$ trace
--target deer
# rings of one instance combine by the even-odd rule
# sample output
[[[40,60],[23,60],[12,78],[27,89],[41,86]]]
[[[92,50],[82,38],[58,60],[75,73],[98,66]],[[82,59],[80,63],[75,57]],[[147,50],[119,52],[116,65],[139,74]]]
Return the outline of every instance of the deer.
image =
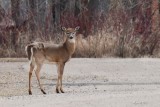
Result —
[[[80,27],[78,26],[74,28],[70,28],[62,27],[62,30],[65,37],[66,37],[63,43],[57,44],[50,43],[44,42],[35,42],[28,44],[25,48],[25,50],[27,54],[29,61],[29,67],[30,65],[29,72],[29,91],[28,89],[29,95],[32,95],[31,86],[31,80],[33,71],[35,72],[38,82],[40,89],[43,94],[47,94],[46,93],[44,90],[40,81],[40,71],[42,67],[42,66],[46,60],[50,62],[54,62],[57,66],[57,70],[58,76],[56,86],[56,93],[64,93],[64,91],[62,85],[62,79],[64,71],[65,63],[69,61],[69,60],[73,54],[75,50],[76,46],[76,34]]]

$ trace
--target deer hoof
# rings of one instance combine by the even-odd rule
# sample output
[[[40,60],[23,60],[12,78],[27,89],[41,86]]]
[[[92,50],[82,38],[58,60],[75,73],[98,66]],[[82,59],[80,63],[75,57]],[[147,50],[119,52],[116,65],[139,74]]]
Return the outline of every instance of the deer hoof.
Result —
[[[59,89],[57,87],[56,89],[56,93],[59,93]]]
[[[62,88],[61,90],[60,88],[61,93],[65,93]]]
[[[43,94],[47,94],[46,93],[42,88],[41,91]]]
[[[29,95],[32,95],[32,93],[33,92],[29,91]]]

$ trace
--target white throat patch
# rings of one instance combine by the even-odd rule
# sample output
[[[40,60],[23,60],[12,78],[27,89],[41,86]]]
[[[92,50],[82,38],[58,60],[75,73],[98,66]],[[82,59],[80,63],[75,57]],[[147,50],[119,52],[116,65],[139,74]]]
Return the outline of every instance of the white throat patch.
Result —
[[[74,39],[69,39],[67,40],[71,43],[75,43],[75,39],[73,38]]]

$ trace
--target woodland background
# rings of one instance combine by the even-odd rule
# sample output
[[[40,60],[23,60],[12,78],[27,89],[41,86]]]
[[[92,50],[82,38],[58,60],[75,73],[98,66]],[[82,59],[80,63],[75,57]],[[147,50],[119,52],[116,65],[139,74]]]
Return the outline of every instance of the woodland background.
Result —
[[[0,57],[26,57],[24,49],[26,44],[30,43],[34,41],[45,41],[50,42],[59,43],[63,41],[63,37],[61,29],[61,26],[69,27],[73,27],[80,26],[80,30],[77,36],[77,48],[74,57],[134,57],[132,58],[139,57],[149,56],[154,57],[160,57],[160,0],[0,0]]]

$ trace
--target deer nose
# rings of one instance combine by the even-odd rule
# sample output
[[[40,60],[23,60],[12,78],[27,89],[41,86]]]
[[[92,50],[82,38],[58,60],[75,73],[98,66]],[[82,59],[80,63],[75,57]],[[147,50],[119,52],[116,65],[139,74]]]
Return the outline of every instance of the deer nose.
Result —
[[[73,39],[73,36],[68,37],[71,39]]]

